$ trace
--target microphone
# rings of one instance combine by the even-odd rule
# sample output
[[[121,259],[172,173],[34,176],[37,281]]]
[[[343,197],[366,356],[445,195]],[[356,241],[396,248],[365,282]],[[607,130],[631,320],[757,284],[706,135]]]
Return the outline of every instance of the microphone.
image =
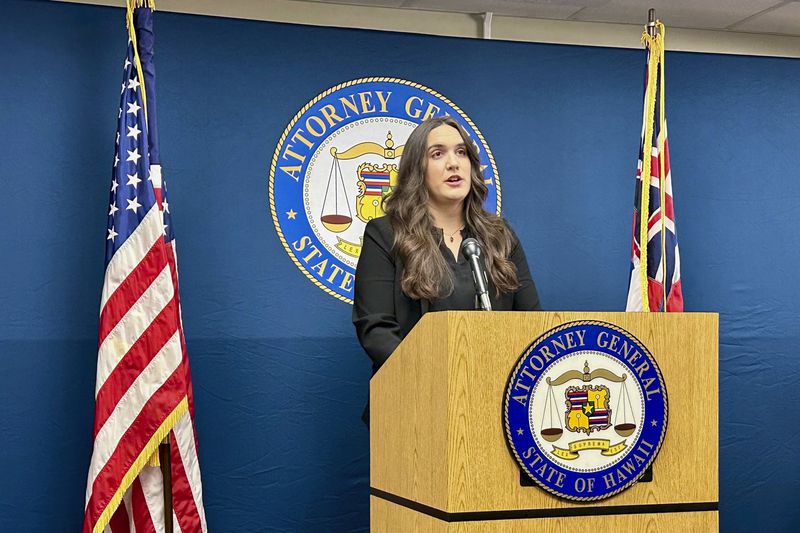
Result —
[[[469,263],[472,271],[476,294],[482,310],[492,311],[488,290],[488,279],[480,259],[482,252],[479,242],[473,238],[467,238],[462,243],[460,248],[461,252]]]

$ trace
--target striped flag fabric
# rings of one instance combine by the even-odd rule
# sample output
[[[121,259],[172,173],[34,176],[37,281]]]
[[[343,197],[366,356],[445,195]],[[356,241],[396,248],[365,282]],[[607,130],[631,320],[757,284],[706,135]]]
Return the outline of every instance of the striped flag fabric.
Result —
[[[128,41],[118,115],[106,237],[105,271],[100,310],[93,454],[88,471],[83,532],[162,532],[171,524],[173,532],[207,532],[194,424],[192,389],[180,309],[175,241],[158,148],[153,50],[152,1],[127,0]],[[169,473],[172,511],[168,525],[165,519],[164,477],[158,459],[158,446],[167,438],[169,443]]]
[[[636,181],[633,223],[631,265],[626,311],[683,311],[683,300],[680,270],[680,258],[675,220],[664,95],[664,25],[657,20],[652,36],[646,30],[642,37],[647,49],[647,58],[643,121]]]
[[[388,171],[383,172],[361,172],[361,176],[365,185],[365,190],[364,194],[370,196],[381,196],[390,186],[390,175]]]

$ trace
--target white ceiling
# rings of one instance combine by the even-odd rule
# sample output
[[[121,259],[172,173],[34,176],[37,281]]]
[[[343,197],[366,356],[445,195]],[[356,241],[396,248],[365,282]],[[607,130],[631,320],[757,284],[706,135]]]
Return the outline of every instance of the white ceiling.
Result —
[[[478,13],[491,12],[495,15],[542,19],[570,20],[588,22],[643,24],[647,22],[648,8],[655,8],[657,17],[669,27],[800,36],[800,0],[788,1],[766,0],[306,0],[313,2],[389,7],[405,9],[440,11],[459,13]]]

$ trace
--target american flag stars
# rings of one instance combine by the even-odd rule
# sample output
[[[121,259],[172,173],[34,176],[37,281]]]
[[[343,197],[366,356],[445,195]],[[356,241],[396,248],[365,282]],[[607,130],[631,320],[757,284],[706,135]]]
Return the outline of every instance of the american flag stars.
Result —
[[[126,185],[131,185],[129,186],[137,187],[138,185],[142,180],[138,178],[138,173],[135,172],[134,174],[129,174],[127,175],[128,179],[128,181]]]
[[[137,198],[135,197],[131,200],[132,199],[127,199],[128,207],[127,205],[126,210],[130,210],[134,212],[139,208],[143,206],[142,205],[138,203]]]
[[[133,149],[135,150],[129,151],[131,150],[126,150],[128,154],[128,159],[127,157],[126,161],[135,163],[134,164],[134,165],[138,164],[138,161],[141,156],[138,152],[138,148]]]
[[[107,260],[124,243],[144,217],[157,206],[152,186],[147,181],[150,174],[150,160],[148,149],[142,86],[133,66],[133,48],[129,46],[128,55],[125,60],[125,75],[123,79],[115,144],[114,166],[109,205],[107,228]]]
[[[127,102],[128,108],[127,113],[133,114],[137,116],[138,112],[141,108],[135,100],[134,102],[128,103]]]

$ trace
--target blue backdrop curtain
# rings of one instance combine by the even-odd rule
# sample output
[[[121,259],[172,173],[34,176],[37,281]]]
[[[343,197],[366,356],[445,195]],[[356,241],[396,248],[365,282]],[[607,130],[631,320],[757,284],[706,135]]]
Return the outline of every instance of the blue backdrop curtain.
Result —
[[[349,306],[323,293],[300,273],[281,246],[270,217],[267,190],[269,164],[279,136],[299,108],[326,88],[357,77],[384,75],[417,81],[446,95],[473,119],[495,154],[503,192],[503,212],[520,235],[547,310],[623,310],[626,298],[636,155],[640,136],[645,51],[462,39],[245,21],[157,12],[155,21],[162,158],[180,250],[184,318],[193,375],[206,510],[212,531],[364,531],[368,525],[368,435],[359,418],[367,392],[370,364],[354,338]],[[33,1],[7,1],[0,16],[0,178],[0,265],[0,444],[5,460],[0,472],[0,531],[74,531],[80,527],[91,443],[97,318],[120,73],[126,42],[122,9]],[[674,189],[686,310],[720,312],[720,510],[723,531],[789,531],[798,520],[798,418],[791,393],[799,377],[800,293],[797,221],[800,217],[800,150],[800,61],[793,59],[668,52],[666,87]]]

